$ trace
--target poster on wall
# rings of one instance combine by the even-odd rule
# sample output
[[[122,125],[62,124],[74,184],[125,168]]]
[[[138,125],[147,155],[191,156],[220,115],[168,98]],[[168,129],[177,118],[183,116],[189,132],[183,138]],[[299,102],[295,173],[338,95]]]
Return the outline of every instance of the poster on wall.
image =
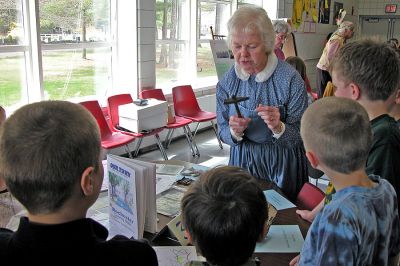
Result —
[[[319,0],[319,9],[318,22],[324,24],[329,24],[330,12],[330,8],[331,0]]]
[[[340,15],[340,10],[343,9],[343,3],[335,2],[334,1],[333,11],[334,19],[333,17],[332,23],[333,25],[337,25],[337,21],[339,20],[341,16]]]

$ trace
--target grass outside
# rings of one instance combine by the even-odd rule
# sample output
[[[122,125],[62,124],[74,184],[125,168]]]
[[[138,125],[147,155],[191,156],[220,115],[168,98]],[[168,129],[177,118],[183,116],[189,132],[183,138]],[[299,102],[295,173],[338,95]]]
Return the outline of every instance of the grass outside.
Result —
[[[46,99],[56,100],[60,100],[91,95],[104,95],[107,90],[111,85],[111,80],[109,67],[110,54],[108,48],[102,48],[98,49],[87,49],[87,59],[82,59],[82,50],[52,51],[43,51],[43,68],[45,95]],[[0,105],[7,107],[12,107],[24,101],[28,94],[24,82],[26,76],[23,53],[14,53],[0,56]],[[200,78],[212,76],[216,76],[216,71],[209,44],[202,44],[197,51],[197,77]],[[174,81],[178,80],[178,74],[179,68],[169,68],[163,67],[157,64],[156,68],[157,84]],[[181,61],[185,60],[184,56],[179,56],[178,51],[176,55],[178,66]],[[157,49],[156,61],[159,57],[159,49]]]
[[[82,59],[82,50],[54,51],[43,51],[43,67],[45,95],[46,99],[57,100],[62,100],[74,97],[78,97],[92,95],[102,95],[111,85],[110,72],[108,68],[109,54],[108,49],[87,49],[87,59]],[[0,57],[0,86],[1,90],[0,95],[0,105],[8,107],[18,104],[28,93],[24,93],[25,87],[21,82],[25,77],[22,52],[21,55],[16,54]]]

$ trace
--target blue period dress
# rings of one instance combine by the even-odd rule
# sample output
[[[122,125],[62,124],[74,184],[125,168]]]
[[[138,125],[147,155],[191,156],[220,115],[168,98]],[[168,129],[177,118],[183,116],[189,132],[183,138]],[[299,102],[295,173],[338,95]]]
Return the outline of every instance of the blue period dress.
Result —
[[[266,68],[256,75],[245,76],[235,64],[217,85],[217,119],[219,134],[223,142],[231,146],[229,165],[241,167],[248,170],[254,177],[273,182],[278,185],[289,199],[294,200],[303,185],[308,179],[307,165],[304,148],[300,135],[300,122],[302,115],[307,107],[307,96],[304,82],[298,72],[288,64],[280,60],[272,53],[269,57]],[[234,105],[225,105],[224,100],[235,96],[248,96],[249,100],[238,103],[242,116],[252,118],[244,133],[243,140],[237,141],[231,134],[229,124],[229,117],[237,114]],[[279,138],[275,138],[271,131],[255,110],[259,104],[279,107],[281,120],[285,125],[285,131]]]

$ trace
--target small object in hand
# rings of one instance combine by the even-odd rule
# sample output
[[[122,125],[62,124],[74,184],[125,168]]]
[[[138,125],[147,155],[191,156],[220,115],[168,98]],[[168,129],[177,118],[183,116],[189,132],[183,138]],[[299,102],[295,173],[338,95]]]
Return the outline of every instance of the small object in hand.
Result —
[[[228,98],[224,100],[224,104],[227,105],[234,104],[238,117],[241,118],[243,117],[239,109],[238,104],[240,102],[245,101],[249,99],[249,97],[238,97],[234,95],[232,98]]]
[[[148,100],[146,99],[139,99],[141,98],[133,100],[133,103],[139,106],[144,106],[148,104]]]
[[[185,177],[184,177],[176,182],[178,183],[176,184],[188,186],[189,185],[193,182],[193,180],[189,178]]]

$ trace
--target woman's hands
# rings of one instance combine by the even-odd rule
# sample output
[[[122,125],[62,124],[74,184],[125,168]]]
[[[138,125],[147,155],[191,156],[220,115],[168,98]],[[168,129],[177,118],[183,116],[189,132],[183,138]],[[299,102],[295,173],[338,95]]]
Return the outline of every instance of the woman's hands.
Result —
[[[267,125],[269,129],[271,129],[274,134],[278,134],[282,132],[282,124],[280,120],[280,114],[279,109],[278,107],[268,106],[263,106],[260,104],[255,110],[259,113],[258,114],[264,121]]]
[[[237,137],[239,137],[243,136],[243,133],[246,128],[251,120],[250,118],[240,118],[237,116],[231,116],[229,120],[229,124],[231,129]]]

